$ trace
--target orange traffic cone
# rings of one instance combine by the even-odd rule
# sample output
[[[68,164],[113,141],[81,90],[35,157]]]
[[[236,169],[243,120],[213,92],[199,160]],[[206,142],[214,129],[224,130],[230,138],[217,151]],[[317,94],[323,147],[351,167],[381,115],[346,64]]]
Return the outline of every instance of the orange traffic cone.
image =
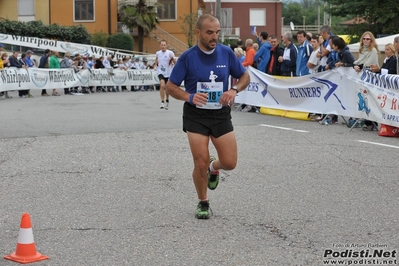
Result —
[[[48,259],[48,257],[36,252],[36,249],[34,241],[33,234],[30,217],[29,213],[23,213],[21,221],[19,234],[17,243],[16,252],[3,257],[6,259],[24,264],[35,262],[43,260]]]

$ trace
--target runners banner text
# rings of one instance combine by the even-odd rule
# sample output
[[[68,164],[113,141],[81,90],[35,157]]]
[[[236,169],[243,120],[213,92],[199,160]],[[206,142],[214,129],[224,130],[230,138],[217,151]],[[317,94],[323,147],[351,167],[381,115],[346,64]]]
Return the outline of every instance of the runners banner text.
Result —
[[[351,68],[339,68],[332,70],[300,77],[277,77],[268,75],[251,67],[248,69],[250,76],[250,83],[246,90],[238,94],[235,100],[238,103],[243,103],[256,106],[287,110],[326,114],[333,114],[357,118],[362,118],[397,127],[399,127],[399,76],[395,75],[384,75],[373,73],[367,70],[357,73]]]

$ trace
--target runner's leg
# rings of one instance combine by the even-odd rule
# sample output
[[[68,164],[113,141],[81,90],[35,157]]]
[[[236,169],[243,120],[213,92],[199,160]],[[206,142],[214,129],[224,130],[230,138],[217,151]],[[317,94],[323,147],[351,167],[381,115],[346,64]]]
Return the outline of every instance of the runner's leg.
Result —
[[[237,145],[234,131],[225,134],[217,138],[211,136],[211,140],[216,149],[218,154],[217,153],[218,159],[212,163],[215,170],[223,169],[224,170],[231,170],[235,168],[237,163]]]
[[[160,94],[161,102],[164,102],[165,98],[165,83],[164,79],[160,79]]]
[[[197,193],[199,200],[207,200],[207,184],[208,180],[207,178],[207,174],[209,163],[209,137],[205,135],[199,134],[197,133],[187,132],[188,139],[193,158],[194,164],[193,176],[193,180]]]

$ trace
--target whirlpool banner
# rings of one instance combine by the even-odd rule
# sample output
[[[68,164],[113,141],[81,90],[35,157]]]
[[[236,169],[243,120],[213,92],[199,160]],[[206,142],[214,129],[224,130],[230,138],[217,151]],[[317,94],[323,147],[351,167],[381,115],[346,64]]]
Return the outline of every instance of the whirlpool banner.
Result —
[[[159,84],[157,72],[153,70],[126,70],[113,69],[112,71],[104,69],[82,70],[76,73],[72,68],[68,69],[48,69],[30,68],[26,69],[10,68],[6,68],[1,70],[0,71],[0,91],[6,91],[32,89],[58,89],[81,86],[85,87],[90,86],[116,86],[123,85],[134,86]]]
[[[64,53],[69,52],[72,54],[77,52],[80,54],[90,54],[98,57],[102,56],[115,55],[115,59],[123,58],[125,56],[132,56],[132,54],[126,53],[118,52],[101,47],[92,45],[66,42],[55,40],[44,39],[35,37],[31,37],[12,35],[0,33],[0,43],[4,43],[9,44],[22,46],[32,48],[46,50],[44,49],[49,49],[53,51],[58,51]]]
[[[235,101],[238,103],[243,103],[251,105],[278,109],[300,111],[313,113],[334,114],[351,117],[367,119],[382,123],[399,127],[399,75],[384,75],[373,73],[366,70],[357,74],[352,68],[345,68],[341,67],[336,70],[328,71],[301,77],[285,78],[270,76],[251,67],[249,69],[250,79],[250,83],[246,90],[238,94]]]

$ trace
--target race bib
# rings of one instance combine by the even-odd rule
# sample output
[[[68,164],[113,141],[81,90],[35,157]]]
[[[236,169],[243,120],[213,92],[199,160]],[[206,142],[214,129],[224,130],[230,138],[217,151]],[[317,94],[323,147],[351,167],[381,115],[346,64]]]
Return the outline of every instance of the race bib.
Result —
[[[219,109],[223,108],[219,101],[223,93],[223,82],[198,82],[197,85],[197,93],[207,93],[208,95],[208,102],[205,104],[201,106],[196,106],[197,108],[206,109]]]

